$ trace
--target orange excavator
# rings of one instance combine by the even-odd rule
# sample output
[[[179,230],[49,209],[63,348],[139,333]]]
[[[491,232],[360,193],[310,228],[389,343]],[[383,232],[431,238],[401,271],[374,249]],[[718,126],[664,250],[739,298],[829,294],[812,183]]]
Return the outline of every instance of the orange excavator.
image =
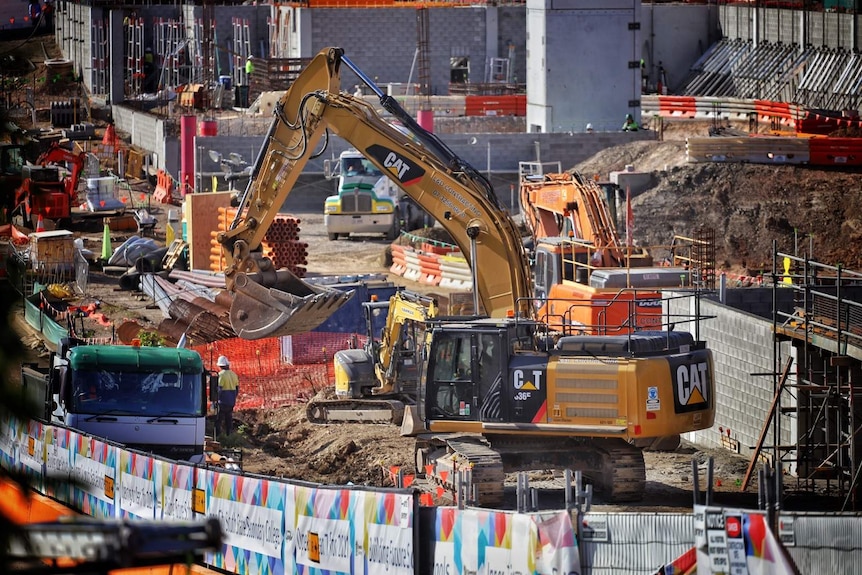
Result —
[[[22,169],[22,181],[20,187],[16,190],[13,214],[17,213],[22,216],[25,224],[34,229],[39,216],[61,222],[70,220],[73,206],[77,204],[77,190],[80,177],[84,169],[87,157],[85,152],[76,153],[54,142],[49,148],[38,157],[35,165],[25,165]],[[71,165],[71,171],[68,175],[62,176],[60,166],[66,164]]]
[[[563,172],[558,163],[521,162],[519,197],[524,222],[532,236],[533,250],[534,285],[538,314],[553,329],[599,335],[620,335],[644,329],[658,329],[662,322],[661,289],[691,287],[690,270],[683,267],[655,266],[649,250],[634,245],[630,239],[621,240],[605,192],[597,183],[574,172]],[[677,242],[677,250],[684,250],[685,246]]]
[[[577,173],[562,172],[558,161],[554,172],[545,172],[544,168],[552,165],[521,161],[519,194],[524,222],[535,243],[545,238],[560,237],[578,239],[592,246],[591,263],[597,267],[617,267],[625,265],[624,247],[618,235],[614,220],[602,195],[603,191],[595,182],[586,179]]]

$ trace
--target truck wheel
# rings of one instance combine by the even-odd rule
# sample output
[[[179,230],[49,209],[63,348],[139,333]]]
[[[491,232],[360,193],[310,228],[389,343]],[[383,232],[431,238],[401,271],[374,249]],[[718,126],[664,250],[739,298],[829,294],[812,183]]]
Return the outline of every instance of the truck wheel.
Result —
[[[394,241],[398,236],[400,231],[398,223],[396,221],[392,226],[387,232],[385,238],[388,241]]]
[[[338,233],[328,233],[328,238],[330,241],[334,241],[338,239],[339,235]]]

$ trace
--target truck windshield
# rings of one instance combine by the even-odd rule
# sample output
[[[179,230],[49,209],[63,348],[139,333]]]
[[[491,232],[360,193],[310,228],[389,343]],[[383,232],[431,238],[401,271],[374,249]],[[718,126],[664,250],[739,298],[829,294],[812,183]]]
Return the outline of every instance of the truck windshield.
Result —
[[[383,174],[368,160],[364,158],[343,158],[341,161],[341,171],[344,176],[354,176],[358,175],[376,177],[381,177]]]
[[[101,370],[79,370],[72,375],[72,391],[71,412],[81,414],[102,414],[140,416],[150,417],[155,416],[199,417],[203,415],[203,388],[201,374],[168,372],[156,373],[122,372]]]

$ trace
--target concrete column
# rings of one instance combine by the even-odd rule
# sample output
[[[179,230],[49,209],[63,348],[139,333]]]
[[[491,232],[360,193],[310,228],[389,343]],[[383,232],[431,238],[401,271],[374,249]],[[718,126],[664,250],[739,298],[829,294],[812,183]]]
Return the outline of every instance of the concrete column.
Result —
[[[488,77],[488,69],[490,58],[495,58],[502,57],[499,51],[498,39],[499,37],[499,9],[495,6],[488,4],[485,13],[485,43],[486,47],[485,54],[485,77]]]
[[[110,68],[108,92],[111,104],[117,104],[124,101],[124,66],[125,62],[124,53],[124,40],[123,15],[122,10],[110,10],[109,17],[108,35],[109,49],[109,62]]]

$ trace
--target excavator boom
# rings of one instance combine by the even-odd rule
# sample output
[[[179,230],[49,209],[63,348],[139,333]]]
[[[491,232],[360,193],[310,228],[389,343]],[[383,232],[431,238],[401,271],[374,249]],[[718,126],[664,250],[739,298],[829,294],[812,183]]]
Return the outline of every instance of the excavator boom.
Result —
[[[321,139],[331,131],[350,143],[441,224],[471,261],[480,260],[482,267],[496,272],[477,275],[477,291],[486,315],[502,318],[512,313],[527,316],[532,312],[528,301],[531,291],[529,265],[516,226],[501,207],[488,181],[455,155],[441,141],[418,125],[395,100],[387,96],[345,57],[340,48],[327,48],[318,53],[276,106],[274,121],[255,164],[235,222],[218,237],[229,265],[225,271],[227,288],[235,294],[230,316],[233,328],[240,337],[254,339],[311,330],[344,304],[349,294],[309,285],[286,270],[273,271],[270,261],[260,257],[259,248],[264,236],[308,160],[316,154]],[[340,65],[346,64],[381,97],[381,105],[401,122],[404,131],[383,120],[367,102],[340,91]]]

